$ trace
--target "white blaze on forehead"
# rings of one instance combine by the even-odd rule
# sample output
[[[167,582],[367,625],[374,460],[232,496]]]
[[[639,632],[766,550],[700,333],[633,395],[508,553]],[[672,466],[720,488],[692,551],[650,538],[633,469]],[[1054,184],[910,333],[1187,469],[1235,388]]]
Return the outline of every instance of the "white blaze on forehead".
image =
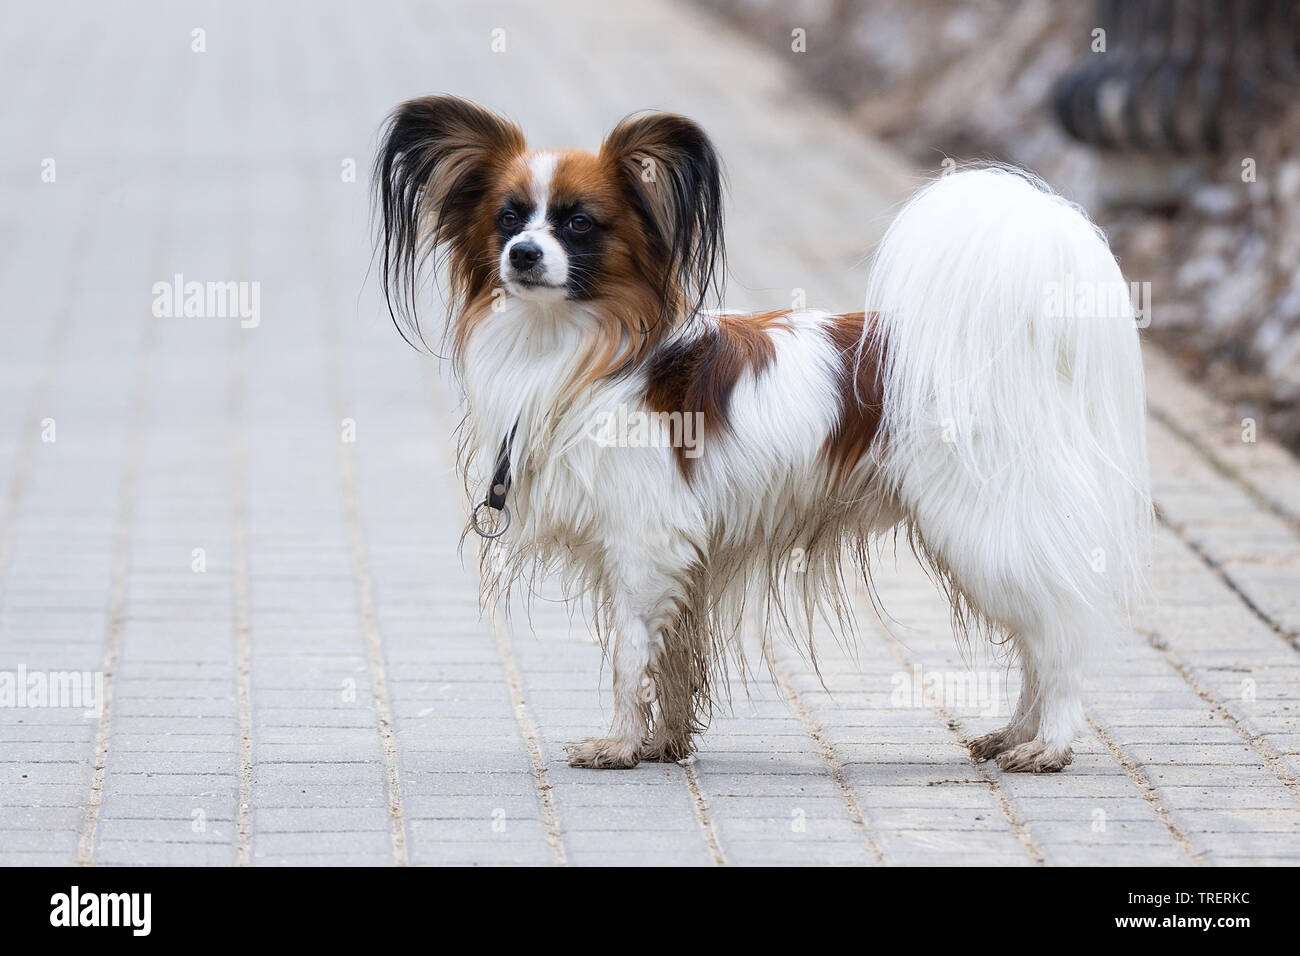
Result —
[[[550,228],[546,216],[550,192],[559,158],[555,152],[543,152],[532,155],[528,161],[530,176],[530,195],[535,207],[530,219],[521,231],[508,242],[502,252],[500,266],[502,275],[507,278],[507,287],[514,268],[509,263],[509,250],[519,242],[530,241],[542,250],[540,283],[553,288],[546,290],[533,289],[529,294],[534,297],[554,297],[556,289],[562,297],[568,274],[568,256]],[[511,288],[517,294],[524,294],[523,289]]]
[[[536,228],[544,224],[547,205],[554,176],[559,158],[558,154],[550,152],[540,152],[530,158],[529,165],[531,176],[530,186],[531,194],[535,207],[532,219],[528,224],[528,228]]]

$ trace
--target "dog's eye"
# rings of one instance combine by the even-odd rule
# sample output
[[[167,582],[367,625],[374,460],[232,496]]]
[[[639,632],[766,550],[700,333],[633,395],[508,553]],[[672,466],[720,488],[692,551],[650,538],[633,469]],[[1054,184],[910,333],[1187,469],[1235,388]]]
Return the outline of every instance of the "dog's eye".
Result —
[[[500,226],[507,229],[511,229],[518,225],[519,219],[518,215],[513,210],[505,210],[499,215],[498,220]]]
[[[589,231],[594,222],[586,215],[579,214],[570,218],[567,224],[568,228],[576,233],[583,233]]]

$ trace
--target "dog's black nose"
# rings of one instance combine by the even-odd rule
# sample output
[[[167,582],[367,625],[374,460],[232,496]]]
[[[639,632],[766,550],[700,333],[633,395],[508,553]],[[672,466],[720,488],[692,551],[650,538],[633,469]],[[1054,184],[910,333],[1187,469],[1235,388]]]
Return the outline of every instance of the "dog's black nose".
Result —
[[[509,254],[510,263],[515,269],[524,270],[532,268],[541,260],[543,252],[540,246],[530,241],[516,243],[511,248]]]

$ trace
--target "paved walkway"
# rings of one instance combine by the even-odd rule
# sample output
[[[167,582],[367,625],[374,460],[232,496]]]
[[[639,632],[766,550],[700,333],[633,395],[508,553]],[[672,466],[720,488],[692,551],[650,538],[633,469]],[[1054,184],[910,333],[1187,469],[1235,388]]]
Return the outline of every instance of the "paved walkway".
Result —
[[[782,49],[763,52],[687,7],[647,0],[623,23],[610,3],[390,4],[215,5],[196,15],[175,4],[14,8],[4,44],[3,286],[6,302],[0,372],[0,670],[47,688],[56,671],[102,673],[103,707],[0,707],[0,864],[450,863],[1243,864],[1300,862],[1300,467],[1268,441],[1242,442],[1242,426],[1150,356],[1154,476],[1163,518],[1154,577],[1162,601],[1116,649],[1091,691],[1090,730],[1070,771],[1055,777],[1007,776],[966,759],[964,741],[1005,722],[1016,674],[981,648],[965,654],[951,636],[944,603],[907,555],[881,561],[878,582],[892,620],[887,630],[863,602],[856,648],[821,643],[823,687],[796,653],[781,649],[761,679],[735,688],[734,713],[717,718],[695,762],[604,774],[568,768],[561,744],[601,729],[610,703],[598,648],[555,606],[508,625],[479,617],[472,567],[455,554],[465,510],[448,452],[454,413],[438,364],[405,348],[381,311],[368,263],[366,171],[381,116],[403,97],[445,88],[517,115],[537,144],[591,144],[625,112],[652,105],[690,113],[714,133],[730,166],[733,306],[780,307],[802,291],[810,305],[855,308],[865,279],[860,262],[908,182],[880,149],[786,87]],[[188,281],[260,283],[256,319],[154,316],[155,285],[180,274]]]

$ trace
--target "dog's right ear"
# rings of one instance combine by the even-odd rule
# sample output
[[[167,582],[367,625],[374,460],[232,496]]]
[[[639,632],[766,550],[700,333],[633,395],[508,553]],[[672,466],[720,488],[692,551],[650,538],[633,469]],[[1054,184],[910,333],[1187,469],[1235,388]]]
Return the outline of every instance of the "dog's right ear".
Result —
[[[451,96],[437,95],[408,100],[389,115],[373,169],[374,197],[380,220],[377,243],[382,246],[382,279],[388,308],[402,336],[411,343],[407,330],[423,342],[416,313],[416,300],[422,264],[444,249],[451,261],[453,299],[466,295],[474,285],[472,272],[485,267],[470,245],[481,214],[480,205],[506,164],[526,150],[525,138],[517,125],[466,100]]]

